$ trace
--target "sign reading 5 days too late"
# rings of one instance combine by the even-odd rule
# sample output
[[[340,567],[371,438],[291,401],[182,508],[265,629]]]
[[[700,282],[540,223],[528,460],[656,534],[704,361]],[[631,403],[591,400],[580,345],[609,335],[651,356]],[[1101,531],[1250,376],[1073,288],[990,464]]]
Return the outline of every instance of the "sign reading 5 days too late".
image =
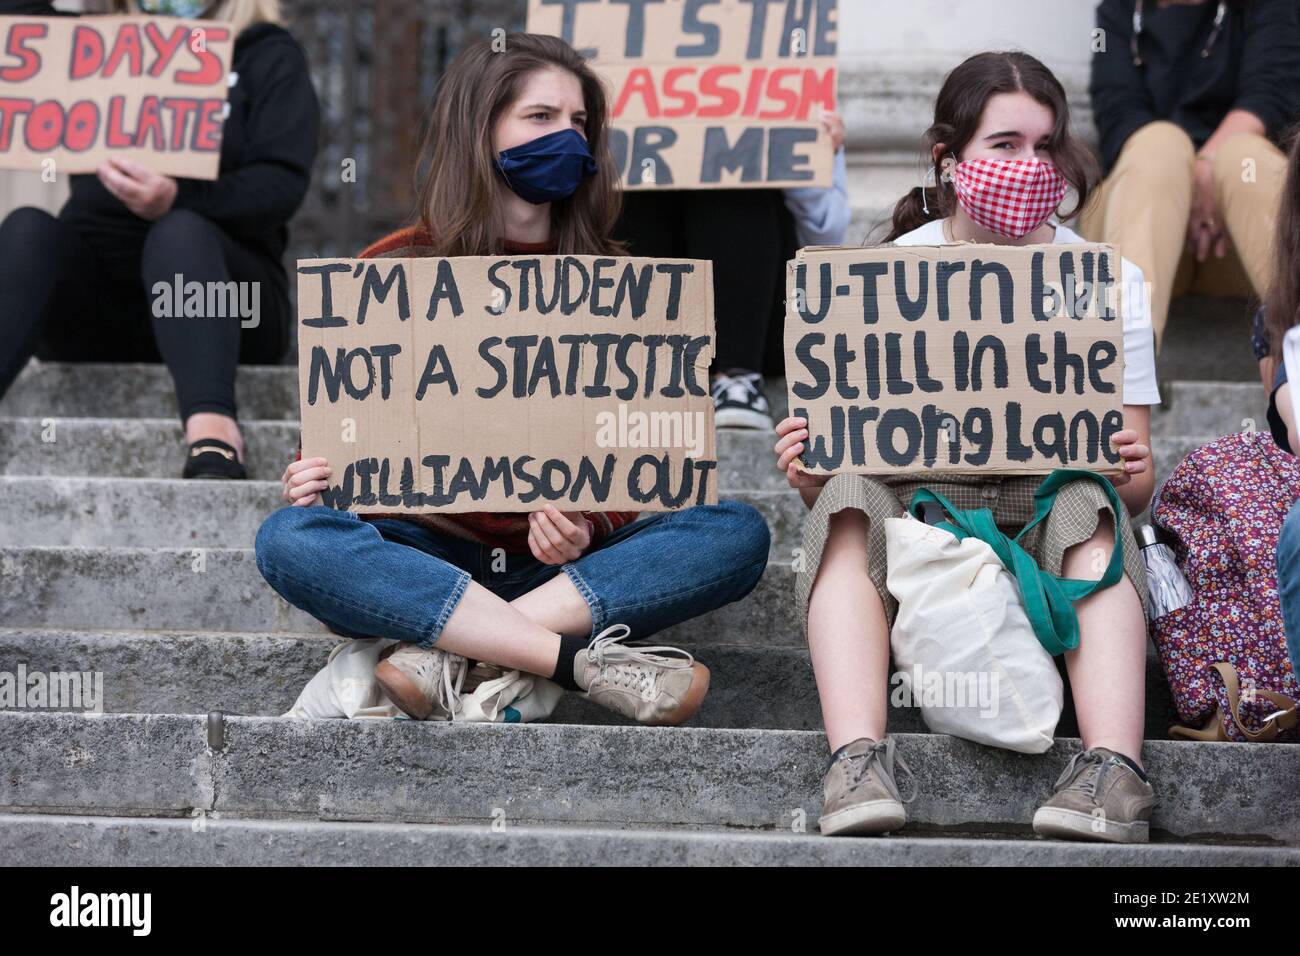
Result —
[[[107,155],[126,156],[167,175],[211,180],[217,177],[233,37],[227,24],[156,17],[7,17],[0,20],[0,168],[41,169],[52,159],[57,170],[71,173],[92,172]]]

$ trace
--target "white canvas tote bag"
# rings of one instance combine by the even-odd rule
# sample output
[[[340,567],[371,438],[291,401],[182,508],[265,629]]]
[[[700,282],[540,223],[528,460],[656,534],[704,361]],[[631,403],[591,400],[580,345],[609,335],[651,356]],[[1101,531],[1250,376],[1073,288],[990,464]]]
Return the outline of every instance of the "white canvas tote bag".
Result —
[[[949,532],[909,516],[885,520],[888,562],[887,587],[900,604],[890,638],[895,666],[931,730],[1014,751],[1039,754],[1050,748],[1063,706],[1063,683],[1054,661],[1040,643],[1023,608],[1016,582],[987,543],[972,536],[961,540]]]

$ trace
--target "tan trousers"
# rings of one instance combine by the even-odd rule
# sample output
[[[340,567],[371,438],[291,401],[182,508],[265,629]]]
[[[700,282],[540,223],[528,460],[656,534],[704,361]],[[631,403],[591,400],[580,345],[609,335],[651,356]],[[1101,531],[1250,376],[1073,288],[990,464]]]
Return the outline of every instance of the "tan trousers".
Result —
[[[1194,185],[1195,148],[1186,133],[1172,122],[1158,121],[1141,128],[1127,140],[1115,165],[1079,219],[1079,233],[1089,240],[1113,244],[1123,256],[1139,265],[1149,286],[1156,345],[1161,341],[1171,299],[1192,291],[1212,296],[1241,297],[1265,294],[1273,265],[1272,246],[1286,166],[1285,156],[1265,138],[1245,133],[1231,138],[1218,149],[1212,161],[1215,200],[1233,245],[1227,257],[1198,263],[1185,245]]]

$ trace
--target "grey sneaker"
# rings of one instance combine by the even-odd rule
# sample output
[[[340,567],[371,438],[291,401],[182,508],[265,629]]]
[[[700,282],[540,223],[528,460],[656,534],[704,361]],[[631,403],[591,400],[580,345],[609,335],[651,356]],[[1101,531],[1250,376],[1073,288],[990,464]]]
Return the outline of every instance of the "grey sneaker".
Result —
[[[1154,790],[1119,755],[1105,748],[1094,748],[1074,755],[1055,784],[1053,794],[1034,814],[1033,825],[1034,832],[1045,837],[1118,843],[1146,843],[1149,838],[1149,821],[1154,801]]]
[[[394,645],[383,652],[374,672],[376,680],[388,698],[409,717],[421,720],[452,720],[455,716],[468,669],[468,661],[463,657],[434,648],[426,649],[410,643]]]
[[[894,738],[888,737],[878,743],[866,737],[856,740],[838,750],[825,774],[822,814],[819,819],[820,830],[825,835],[854,834],[873,834],[900,829],[906,822],[905,804],[915,799],[915,791],[904,801],[894,779],[894,763],[912,779],[911,771],[901,759],[896,757]]]
[[[588,647],[576,655],[574,661],[574,680],[590,700],[645,725],[677,725],[687,720],[697,712],[707,692],[710,676],[708,669],[694,660],[692,655],[678,648],[659,646],[628,646],[622,643],[630,634],[630,628],[620,624],[607,628],[594,638]]]

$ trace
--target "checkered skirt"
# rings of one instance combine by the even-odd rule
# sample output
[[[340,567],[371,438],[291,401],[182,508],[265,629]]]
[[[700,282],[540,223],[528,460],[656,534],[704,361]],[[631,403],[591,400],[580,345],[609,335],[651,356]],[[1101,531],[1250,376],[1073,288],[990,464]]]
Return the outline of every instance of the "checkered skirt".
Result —
[[[898,605],[886,586],[887,554],[883,519],[903,516],[917,490],[926,487],[948,499],[958,509],[990,508],[1000,530],[1014,537],[1034,515],[1034,493],[1043,479],[1039,476],[991,477],[955,476],[926,480],[903,477],[881,479],[857,475],[836,475],[824,486],[804,526],[802,570],[796,576],[796,592],[807,637],[807,609],[829,533],[831,516],[849,508],[862,512],[867,519],[868,541],[867,555],[868,573],[881,598],[891,629]],[[1078,479],[1061,487],[1049,516],[1026,535],[1021,544],[1043,570],[1060,575],[1066,549],[1091,539],[1099,523],[1099,514],[1111,510],[1104,491],[1092,481]],[[1120,517],[1124,572],[1139,594],[1145,612],[1148,608],[1145,568],[1126,510],[1121,509]]]

